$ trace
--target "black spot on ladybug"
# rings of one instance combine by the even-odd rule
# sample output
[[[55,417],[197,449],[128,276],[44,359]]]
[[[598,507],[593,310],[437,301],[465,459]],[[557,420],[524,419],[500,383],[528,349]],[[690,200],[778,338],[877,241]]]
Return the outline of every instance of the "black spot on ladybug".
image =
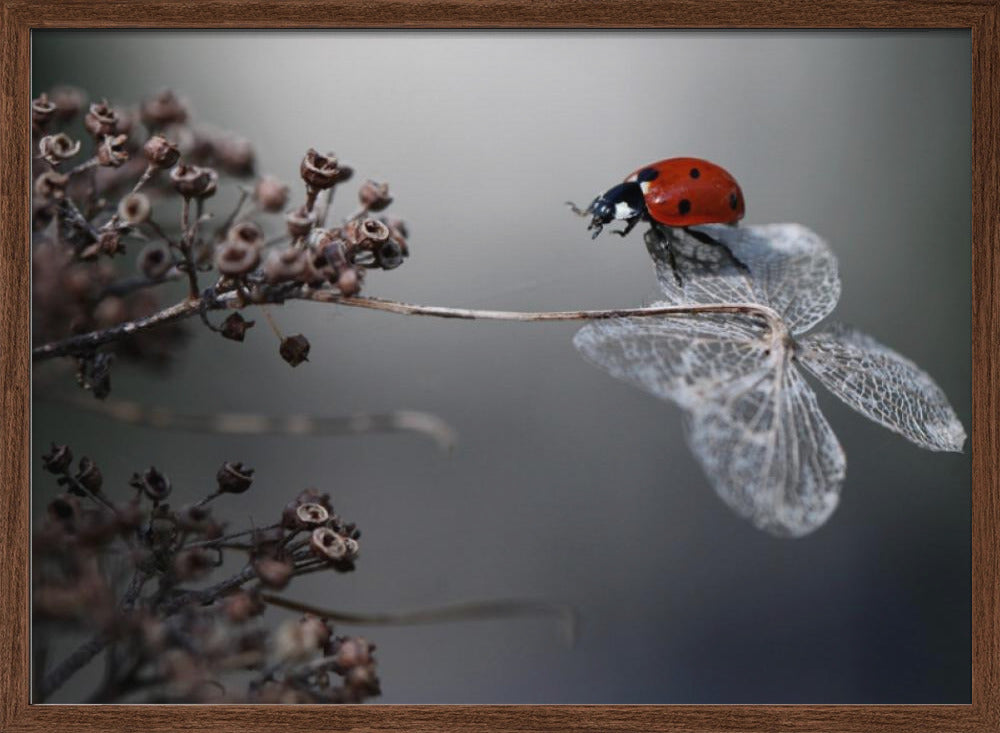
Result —
[[[692,179],[696,179],[700,177],[700,172],[698,168],[692,168],[690,171],[690,176]]]
[[[638,173],[637,178],[637,182],[646,182],[654,180],[659,176],[659,172],[652,168],[645,168]]]
[[[691,202],[687,199],[681,199],[679,202],[678,208],[680,215],[685,215],[689,213],[691,209]]]
[[[729,200],[729,204],[731,209],[736,210],[738,207],[739,200],[737,194],[734,192],[730,194]]]

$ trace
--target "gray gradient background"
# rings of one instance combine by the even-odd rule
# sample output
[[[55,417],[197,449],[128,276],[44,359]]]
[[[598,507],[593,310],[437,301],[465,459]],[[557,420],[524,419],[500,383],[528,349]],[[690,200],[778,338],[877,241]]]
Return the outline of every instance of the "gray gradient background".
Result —
[[[242,346],[200,330],[167,377],[118,368],[114,395],[183,410],[345,413],[406,408],[434,411],[461,432],[460,444],[449,459],[420,437],[403,435],[332,439],[208,437],[157,433],[38,403],[34,415],[35,455],[53,438],[98,458],[109,484],[123,485],[131,471],[153,463],[168,469],[179,502],[201,495],[222,459],[243,459],[257,468],[256,487],[229,507],[264,523],[300,488],[316,483],[332,493],[337,510],[364,530],[357,573],[295,581],[289,595],[351,611],[415,609],[474,599],[537,598],[572,604],[581,613],[580,643],[567,650],[547,620],[502,620],[362,631],[376,641],[386,703],[563,703],[968,702],[970,692],[969,455],[927,453],[852,412],[820,389],[822,405],[849,458],[841,506],[826,526],[804,540],[779,540],[756,531],[719,502],[684,445],[679,411],[589,366],[573,352],[571,324],[463,323],[297,304],[275,312],[284,330],[306,332],[313,344],[311,362],[292,372],[262,321]],[[970,423],[969,36],[960,32],[879,33],[531,32],[173,33],[44,31],[34,34],[34,88],[70,81],[115,101],[131,101],[167,85],[188,95],[200,119],[242,132],[256,142],[261,170],[293,182],[305,148],[333,149],[360,172],[341,194],[337,213],[347,214],[358,179],[387,179],[412,232],[410,260],[396,272],[371,274],[366,294],[437,305],[525,309],[564,309],[639,305],[656,297],[655,279],[639,235],[592,240],[562,202],[584,202],[641,164],[676,155],[706,156],[734,172],[746,193],[749,223],[799,221],[826,236],[840,258],[845,293],[835,315],[889,344],[929,371],[949,395],[967,429]],[[36,503],[55,491],[45,474],[36,472]]]

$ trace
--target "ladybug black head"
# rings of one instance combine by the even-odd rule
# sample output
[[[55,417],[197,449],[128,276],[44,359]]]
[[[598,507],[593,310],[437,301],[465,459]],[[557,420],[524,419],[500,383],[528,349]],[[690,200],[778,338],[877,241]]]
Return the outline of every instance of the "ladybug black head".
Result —
[[[594,230],[593,238],[597,237],[605,225],[616,219],[632,222],[644,214],[646,210],[642,191],[638,182],[632,181],[619,184],[609,189],[595,198],[586,209],[580,210],[571,204],[574,211],[582,216],[592,216],[591,220],[587,230]]]

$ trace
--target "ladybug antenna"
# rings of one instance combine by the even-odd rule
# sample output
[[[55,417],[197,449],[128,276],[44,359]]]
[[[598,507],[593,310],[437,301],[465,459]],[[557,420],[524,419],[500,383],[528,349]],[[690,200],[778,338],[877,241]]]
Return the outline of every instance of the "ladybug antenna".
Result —
[[[593,203],[585,209],[581,209],[574,203],[570,201],[566,201],[566,205],[577,215],[581,217],[589,216],[593,205]]]

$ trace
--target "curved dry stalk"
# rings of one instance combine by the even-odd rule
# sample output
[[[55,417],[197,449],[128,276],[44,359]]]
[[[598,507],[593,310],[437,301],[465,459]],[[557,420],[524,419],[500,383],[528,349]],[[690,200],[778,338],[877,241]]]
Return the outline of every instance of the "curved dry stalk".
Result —
[[[416,611],[391,613],[355,613],[332,610],[269,593],[261,593],[260,598],[268,604],[303,613],[311,614],[340,624],[374,626],[392,626],[426,624],[463,620],[480,620],[532,616],[556,616],[564,638],[571,647],[576,640],[577,615],[570,606],[530,600],[506,600],[463,603]]]
[[[689,317],[705,314],[727,314],[755,316],[765,320],[774,338],[783,340],[789,333],[780,315],[770,307],[757,303],[718,303],[658,306],[624,309],[549,311],[508,311],[426,306],[368,297],[345,297],[329,290],[301,291],[283,294],[253,305],[278,304],[287,300],[303,300],[375,310],[402,315],[425,316],[451,319],[520,322],[587,321],[637,317]],[[185,300],[150,316],[121,324],[105,329],[79,335],[35,347],[32,352],[33,361],[41,361],[55,357],[86,353],[100,346],[151,328],[191,317],[205,311],[245,307],[245,303],[237,293],[227,293],[211,299],[204,297]]]
[[[399,410],[382,413],[362,413],[340,416],[324,416],[305,413],[281,416],[236,412],[220,412],[205,414],[177,412],[165,407],[147,406],[137,402],[112,399],[101,401],[82,397],[58,398],[42,394],[40,399],[64,402],[76,407],[127,424],[188,432],[239,435],[282,435],[329,436],[358,435],[375,432],[413,432],[430,438],[444,451],[451,451],[458,440],[454,429],[439,417],[424,411]]]

